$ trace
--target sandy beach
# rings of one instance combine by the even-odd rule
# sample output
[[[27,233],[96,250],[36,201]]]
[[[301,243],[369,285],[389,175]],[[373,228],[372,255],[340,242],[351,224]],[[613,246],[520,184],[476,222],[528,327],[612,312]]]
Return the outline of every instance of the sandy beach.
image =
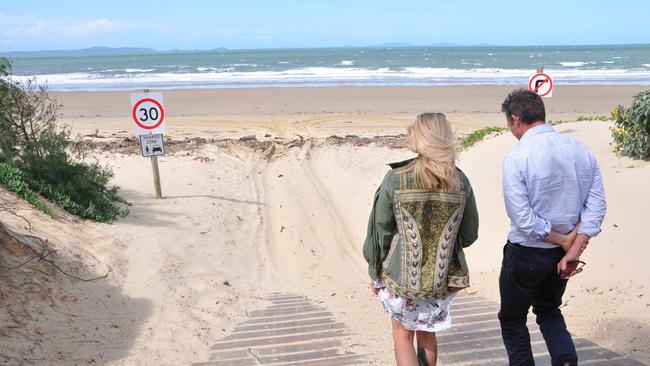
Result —
[[[150,161],[140,156],[132,137],[129,92],[61,92],[52,94],[63,105],[61,121],[69,124],[73,132],[109,148],[95,151],[96,160],[114,169],[114,182],[132,205],[130,215],[112,225],[81,221],[63,213],[53,220],[1,189],[2,199],[35,227],[30,232],[21,218],[0,211],[0,220],[13,231],[41,236],[60,249],[56,258],[88,276],[99,275],[112,268],[106,279],[82,283],[57,274],[49,277],[38,262],[23,269],[45,273],[38,286],[28,287],[11,301],[0,304],[10,309],[7,326],[0,334],[3,346],[0,356],[10,360],[22,359],[28,364],[177,365],[209,360],[209,346],[229,333],[251,310],[269,303],[262,298],[271,291],[302,293],[315,301],[347,326],[346,348],[367,357],[367,365],[394,364],[389,319],[367,289],[366,267],[361,251],[373,194],[388,168],[386,164],[413,156],[410,152],[372,138],[399,135],[420,111],[445,112],[460,137],[487,126],[506,126],[499,106],[511,86],[462,87],[286,88],[187,90],[163,91],[168,117],[167,139],[177,141],[195,138],[213,139],[179,146],[160,159],[163,200],[154,200]],[[645,211],[650,204],[650,162],[615,156],[610,145],[610,121],[566,122],[555,128],[589,145],[600,163],[609,207],[602,234],[593,240],[583,258],[587,263],[585,271],[570,281],[562,309],[572,333],[642,362],[650,363],[650,280],[645,266],[648,258],[645,240],[650,234]],[[473,183],[480,215],[479,241],[466,250],[472,285],[468,293],[498,301],[498,272],[508,227],[501,191],[501,162],[517,141],[510,134],[486,139],[460,155],[459,165]],[[547,103],[547,120],[575,121],[579,116],[605,116],[619,104],[629,105],[633,94],[645,88],[637,86],[559,86]],[[257,145],[238,140],[254,134]]]
[[[504,125],[500,106],[505,95],[514,88],[508,86],[451,86],[447,87],[371,87],[219,89],[170,90],[163,91],[168,125],[167,137],[176,138],[195,136],[222,138],[255,134],[261,136],[268,134],[287,138],[297,135],[316,137],[325,137],[335,134],[355,134],[368,136],[403,133],[405,128],[415,115],[424,111],[439,111],[448,115],[460,135],[483,127]],[[133,92],[57,92],[52,94],[63,106],[61,120],[69,124],[74,132],[87,136],[96,132],[103,136],[132,136],[129,95]],[[608,115],[617,104],[629,103],[633,94],[644,89],[639,86],[590,86],[564,86],[554,91],[554,97],[546,100],[548,116],[550,120],[574,120],[580,116]]]

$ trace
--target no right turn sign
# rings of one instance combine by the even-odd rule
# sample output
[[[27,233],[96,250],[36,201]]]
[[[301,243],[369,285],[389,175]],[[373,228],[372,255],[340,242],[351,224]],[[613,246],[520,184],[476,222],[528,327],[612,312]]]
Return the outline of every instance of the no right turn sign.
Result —
[[[543,97],[551,97],[553,88],[553,81],[551,77],[547,74],[543,73],[538,73],[531,76],[529,80],[529,90],[534,92]]]

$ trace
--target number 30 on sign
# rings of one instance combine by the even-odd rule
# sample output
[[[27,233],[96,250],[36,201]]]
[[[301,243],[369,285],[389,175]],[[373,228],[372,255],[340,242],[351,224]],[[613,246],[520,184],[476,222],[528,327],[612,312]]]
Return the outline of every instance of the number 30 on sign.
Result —
[[[165,112],[162,93],[139,93],[131,95],[132,113],[132,117],[134,124],[134,128],[136,135],[153,134],[165,134]]]

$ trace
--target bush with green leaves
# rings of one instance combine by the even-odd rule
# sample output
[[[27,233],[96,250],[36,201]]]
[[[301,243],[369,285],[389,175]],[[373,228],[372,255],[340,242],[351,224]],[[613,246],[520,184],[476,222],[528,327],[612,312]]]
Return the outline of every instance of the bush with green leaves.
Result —
[[[53,201],[66,210],[78,216],[104,222],[112,222],[116,219],[127,215],[128,211],[125,207],[126,201],[118,195],[118,187],[108,185],[113,175],[111,169],[100,166],[97,162],[87,163],[89,144],[71,139],[70,130],[56,124],[60,106],[50,97],[45,87],[39,86],[34,78],[23,82],[13,80],[11,73],[11,65],[7,59],[0,58],[0,162],[12,167],[23,173],[30,189],[44,197]]]
[[[629,156],[641,158],[646,158],[650,157],[650,90],[635,93],[632,104],[629,108],[619,105],[612,113],[615,124],[611,129],[614,145],[615,152],[625,156]]]
[[[5,163],[0,163],[0,184],[3,185],[42,211],[53,217],[55,216],[53,212],[30,187],[28,177],[20,170]]]
[[[502,127],[488,127],[481,129],[473,132],[460,141],[459,148],[460,152],[468,149],[474,145],[478,142],[481,141],[490,135],[497,135],[501,134],[507,130],[506,128]]]

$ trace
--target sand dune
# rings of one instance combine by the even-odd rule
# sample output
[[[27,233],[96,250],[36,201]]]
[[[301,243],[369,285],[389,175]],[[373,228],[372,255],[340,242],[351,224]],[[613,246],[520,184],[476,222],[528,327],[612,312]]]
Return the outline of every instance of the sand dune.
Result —
[[[258,154],[237,147],[229,151],[203,150],[191,155],[162,158],[164,200],[156,201],[147,197],[151,191],[147,163],[140,157],[125,157],[115,166],[117,179],[134,203],[132,216],[110,228],[114,235],[131,244],[127,256],[132,259],[132,272],[126,276],[125,288],[155,303],[179,303],[160,307],[148,321],[160,328],[165,319],[181,319],[158,330],[163,334],[176,323],[175,335],[151,340],[151,347],[141,349],[142,355],[156,352],[163,359],[178,356],[174,351],[154,350],[154,344],[193,342],[191,334],[202,327],[213,328],[199,337],[206,342],[227,332],[264,292],[285,291],[301,293],[319,301],[354,332],[347,340],[354,352],[369,353],[376,364],[389,364],[392,360],[389,324],[378,304],[367,293],[364,263],[360,251],[372,194],[386,169],[385,163],[408,157],[409,152],[372,146],[333,146],[317,140],[310,144]],[[572,332],[630,356],[647,361],[648,338],[643,335],[648,328],[646,290],[650,284],[643,272],[643,217],[636,202],[648,202],[650,198],[641,189],[650,171],[650,164],[613,156],[607,143],[609,123],[594,122],[560,125],[557,129],[583,140],[594,149],[603,169],[610,208],[603,234],[594,240],[584,258],[589,263],[585,272],[572,281],[566,296],[567,305],[564,309]],[[468,251],[473,285],[471,292],[497,300],[497,277],[502,247],[508,227],[500,192],[500,168],[502,157],[516,142],[510,135],[504,135],[484,142],[462,155],[460,164],[472,181],[476,191],[482,221],[479,241]],[[206,298],[229,300],[227,307],[214,306]],[[198,356],[208,349],[197,341],[194,350]],[[148,237],[151,244],[144,244],[138,237]],[[627,195],[629,191],[640,192],[634,197]],[[222,286],[227,279],[231,286]]]
[[[99,160],[115,169],[114,181],[132,204],[130,216],[112,225],[70,221],[69,215],[54,221],[20,204],[39,227],[39,233],[60,247],[87,253],[116,269],[105,282],[78,287],[77,282],[52,282],[59,294],[79,294],[75,308],[82,317],[65,317],[71,329],[79,329],[76,337],[68,337],[56,318],[46,313],[26,320],[28,337],[20,338],[15,329],[1,334],[12,338],[12,354],[31,354],[33,364],[58,362],[62,357],[87,362],[92,359],[108,365],[179,365],[208,359],[210,345],[230,332],[249,310],[266,303],[262,295],[275,291],[306,294],[351,330],[344,340],[351,351],[369,355],[368,364],[385,365],[393,363],[389,322],[376,300],[369,295],[365,266],[361,252],[372,195],[387,169],[386,163],[410,157],[410,152],[372,144],[361,146],[320,138],[336,131],[372,136],[378,132],[371,118],[351,129],[337,118],[331,121],[318,119],[317,126],[299,130],[314,139],[273,141],[258,151],[241,143],[207,144],[160,158],[163,200],[154,200],[149,160],[134,154],[96,152]],[[614,156],[609,145],[608,122],[584,122],[559,125],[558,130],[581,139],[593,149],[602,167],[609,208],[602,235],[593,240],[584,258],[588,263],[585,272],[571,281],[563,310],[573,333],[641,361],[650,362],[648,304],[645,239],[650,233],[644,211],[650,202],[647,186],[650,176],[650,163]],[[484,141],[461,155],[460,165],[474,184],[481,218],[480,240],[467,251],[473,285],[469,292],[497,300],[497,279],[502,247],[508,227],[501,196],[500,169],[502,158],[516,143],[512,136],[504,135]],[[46,348],[30,351],[23,340],[35,339],[36,323],[47,339]],[[279,121],[277,129],[265,127],[276,136],[293,138],[297,132],[290,123]],[[68,352],[59,357],[45,352],[57,348]],[[93,322],[94,312],[101,313],[99,322]],[[386,131],[402,132],[396,124]],[[6,213],[0,213],[2,221],[11,220]],[[251,134],[243,128],[236,133]],[[108,136],[119,131],[106,130]]]

